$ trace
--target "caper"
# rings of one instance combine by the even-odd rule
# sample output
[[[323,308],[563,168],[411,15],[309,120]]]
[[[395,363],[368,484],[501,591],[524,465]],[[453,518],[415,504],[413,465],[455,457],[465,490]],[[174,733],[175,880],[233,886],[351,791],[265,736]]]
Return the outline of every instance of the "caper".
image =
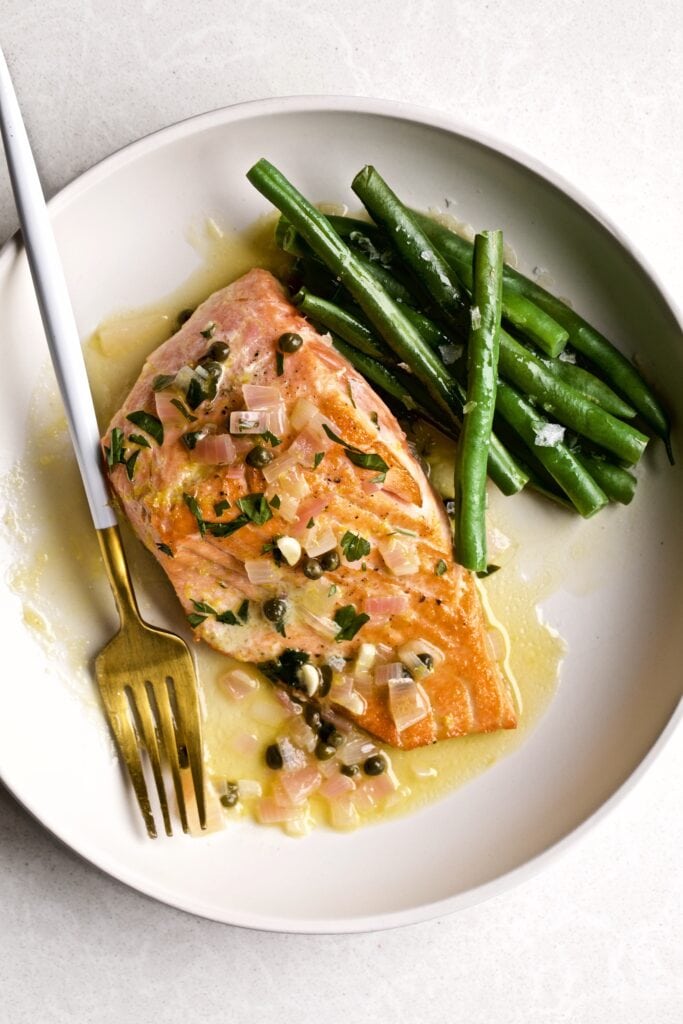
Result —
[[[312,729],[316,732],[319,730],[321,723],[320,711],[312,704],[306,704],[304,712],[304,717],[306,722],[309,726]]]
[[[287,611],[287,604],[285,600],[281,598],[270,598],[263,603],[262,608],[265,618],[272,622],[281,622]]]
[[[324,697],[328,695],[331,687],[333,672],[332,668],[328,664],[323,664],[320,668],[322,681],[318,691],[320,696]]]
[[[363,767],[365,774],[372,776],[377,776],[382,774],[386,769],[386,761],[381,755],[372,755],[365,760]]]
[[[180,311],[177,317],[177,321],[179,326],[181,326],[190,319],[194,312],[194,309],[187,308]]]
[[[312,580],[317,580],[322,576],[323,572],[322,566],[319,560],[315,558],[307,558],[303,565],[303,572],[306,577]]]
[[[341,773],[349,777],[353,777],[360,774],[360,768],[358,764],[350,764],[348,765],[342,765],[341,769]]]
[[[257,468],[264,468],[273,460],[274,456],[272,452],[261,445],[257,445],[250,450],[246,457],[246,462],[251,466]]]
[[[424,664],[428,671],[432,671],[434,665],[434,661],[433,656],[427,652],[423,652],[418,655],[419,660]]]
[[[279,747],[277,743],[267,746],[265,753],[265,759],[267,766],[274,770],[280,770],[283,766],[283,758]]]
[[[230,353],[230,347],[226,342],[220,341],[215,341],[210,346],[207,353],[209,359],[221,362],[226,360]]]
[[[279,337],[278,342],[278,346],[281,352],[289,354],[297,351],[303,345],[303,338],[298,333],[286,332]]]
[[[315,755],[318,760],[327,760],[334,756],[336,752],[336,748],[333,746],[320,741],[316,744],[315,751]]]
[[[226,785],[226,793],[220,796],[220,802],[224,807],[229,808],[233,807],[239,802],[239,795],[237,783],[233,782],[228,782]]]
[[[322,742],[332,746],[336,749],[343,745],[344,741],[344,737],[342,733],[338,731],[332,723],[328,721],[323,721],[318,731],[319,738]]]
[[[335,549],[322,555],[319,561],[323,571],[333,571],[339,568],[340,562],[340,558],[338,553]]]
[[[205,372],[216,381],[221,376],[223,369],[220,362],[211,359],[201,360],[201,365]]]

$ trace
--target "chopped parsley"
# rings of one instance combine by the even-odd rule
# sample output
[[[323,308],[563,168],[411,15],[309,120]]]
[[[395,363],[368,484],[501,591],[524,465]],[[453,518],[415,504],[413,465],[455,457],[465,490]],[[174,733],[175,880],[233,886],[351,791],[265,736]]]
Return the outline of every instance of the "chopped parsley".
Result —
[[[142,447],[147,448],[151,448],[151,446],[147,439],[143,435],[137,434],[128,434],[128,440],[133,443],[137,444]]]
[[[342,537],[340,543],[348,562],[355,562],[368,555],[371,550],[371,544],[360,535],[347,530]]]
[[[270,499],[269,503],[272,508],[279,509],[281,505],[281,501],[280,496],[276,494]]]
[[[229,500],[223,499],[213,504],[213,506],[215,515],[220,517],[221,515],[231,507]]]
[[[140,454],[140,448],[130,455],[128,459],[125,461],[125,465],[128,479],[132,481],[134,475],[136,463],[138,458]]]
[[[208,616],[196,613],[190,613],[187,617],[189,623],[193,629],[199,625],[206,620],[207,617]]]
[[[205,602],[201,602],[191,599],[194,607],[197,611],[206,615],[215,615],[217,614],[214,608]]]
[[[307,523],[306,525],[306,529],[308,529],[312,528],[315,524],[314,518],[312,516]]]
[[[157,543],[156,545],[159,550],[163,553],[170,557],[174,557],[174,554],[170,546],[164,543]]]
[[[240,624],[234,612],[228,610],[216,615],[216,620],[223,624],[236,625]]]
[[[276,372],[277,376],[282,376],[284,373],[284,357],[283,353],[278,350],[276,353]]]
[[[332,431],[326,423],[322,423],[323,430],[331,440],[344,448],[346,456],[353,464],[362,468],[374,470],[378,471],[379,475],[373,482],[383,482],[389,469],[388,464],[376,453],[367,453],[346,442]]]
[[[107,465],[111,469],[118,464],[125,464],[125,457],[124,436],[121,428],[116,427],[112,429],[110,447],[105,447]]]
[[[319,452],[314,455],[313,466],[314,469],[317,469],[320,464],[325,456],[325,451]]]
[[[206,524],[204,520],[198,503],[194,497],[184,492],[182,496],[185,504],[196,519],[199,530],[201,536],[204,536],[206,529]]]
[[[249,494],[242,498],[238,499],[237,505],[250,521],[257,525],[262,525],[272,518],[272,512],[264,493],[257,492]]]
[[[285,626],[283,621],[277,621],[279,622],[272,623],[273,627],[282,637],[286,638]]]
[[[240,605],[237,611],[237,616],[243,623],[247,622],[249,615],[249,599],[245,598]]]
[[[435,567],[434,573],[438,576],[442,576],[446,573],[447,569],[447,564],[444,559],[439,559]]]
[[[219,613],[212,606],[205,602],[198,601],[191,599],[197,615],[187,616],[191,623],[193,618],[199,620],[196,624],[204,620],[209,616],[214,616],[218,623],[232,625],[240,625],[247,620],[241,616],[245,603],[244,601],[239,608],[237,614],[229,609]],[[238,615],[242,618],[242,622],[239,622]]]
[[[338,588],[336,584],[332,584],[329,589],[328,592],[328,597],[332,597],[336,593]]]
[[[339,627],[339,631],[335,638],[336,642],[351,640],[370,618],[369,614],[363,613],[357,613],[354,605],[347,605],[335,611],[334,620]]]
[[[175,375],[171,374],[157,374],[153,380],[152,385],[153,391],[158,392],[166,389],[175,381]]]
[[[273,447],[279,446],[282,443],[280,438],[279,438],[270,431],[268,429],[262,433],[261,437]]]
[[[164,435],[164,429],[160,419],[156,416],[143,410],[139,410],[128,414],[126,418],[136,426],[148,433],[159,445],[163,445]]]
[[[371,411],[370,416],[370,418],[373,423],[376,427],[379,427],[378,413],[375,411]]]
[[[196,422],[197,417],[190,413],[189,411],[182,401],[178,399],[171,399],[171,404],[177,408],[185,418],[189,422]]]

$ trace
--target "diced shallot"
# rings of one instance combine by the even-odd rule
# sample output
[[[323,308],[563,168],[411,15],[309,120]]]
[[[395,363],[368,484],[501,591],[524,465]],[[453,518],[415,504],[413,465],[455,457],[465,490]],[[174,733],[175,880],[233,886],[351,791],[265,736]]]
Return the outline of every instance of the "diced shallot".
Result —
[[[367,793],[371,794],[377,802],[391,795],[398,787],[398,781],[392,770],[389,770],[378,776],[368,778],[364,781],[363,786]]]
[[[299,463],[298,452],[292,452],[290,449],[277,457],[262,469],[264,477],[269,484],[274,484],[280,476],[289,474]]]
[[[261,798],[257,806],[257,813],[259,821],[263,824],[275,824],[289,822],[299,818],[301,814],[301,808],[293,804],[286,805],[277,801],[273,796]]]
[[[395,535],[378,543],[378,547],[386,565],[396,576],[410,575],[419,571],[420,563],[418,551],[414,538]]]
[[[365,710],[367,705],[365,699],[354,688],[354,681],[352,676],[345,676],[334,672],[329,695],[329,699],[335,704],[344,708],[353,714],[362,715]]]
[[[313,467],[316,454],[322,451],[326,451],[330,446],[330,442],[326,435],[313,431],[310,424],[300,433],[299,433],[289,448],[289,453],[296,453],[297,460],[300,464],[309,468]]]
[[[370,756],[377,753],[377,747],[368,736],[353,733],[346,740],[340,750],[339,757],[343,764],[348,765],[363,762]]]
[[[318,408],[306,398],[299,398],[293,407],[290,414],[290,422],[293,429],[297,431],[302,431],[311,418],[319,414]]]
[[[267,430],[268,414],[262,411],[255,411],[241,410],[231,412],[229,428],[231,433],[236,434],[262,434]]]
[[[246,482],[245,469],[243,464],[238,464],[234,465],[231,465],[226,468],[223,475],[224,475],[226,479],[235,480],[244,487],[246,487]]]
[[[332,827],[339,829],[352,829],[357,827],[360,823],[358,812],[349,794],[330,802],[330,815]]]
[[[229,465],[235,462],[236,456],[236,449],[229,434],[210,434],[197,441],[192,452],[193,459],[206,464],[215,465]]]
[[[317,769],[314,765],[307,764],[294,771],[282,773],[279,778],[279,783],[287,797],[289,802],[293,804],[299,804],[303,802],[320,786],[321,776]]]
[[[254,753],[260,745],[260,741],[256,735],[251,733],[239,733],[234,739],[232,745],[237,752],[246,755]]]
[[[401,680],[405,677],[404,667],[401,662],[379,663],[375,669],[375,684],[378,686],[386,686],[393,682]]]
[[[278,568],[272,559],[268,558],[259,558],[244,562],[248,578],[251,583],[258,585],[264,585],[273,584],[279,581],[280,575]]]
[[[251,799],[261,797],[262,793],[262,786],[258,781],[249,779],[238,779],[237,784],[239,797],[241,800],[246,799]]]
[[[155,393],[156,414],[162,423],[164,430],[164,445],[171,445],[181,437],[190,427],[189,423],[183,412],[174,405],[172,401],[178,401],[178,397],[173,392],[165,391],[159,391]]]
[[[279,516],[289,524],[295,523],[298,520],[300,503],[299,499],[289,494],[284,494],[280,496],[280,505],[277,511]]]
[[[234,700],[240,700],[259,687],[259,682],[257,678],[248,672],[242,669],[235,668],[224,674],[220,679],[220,683],[227,691]]]
[[[327,639],[335,639],[339,631],[339,626],[331,619],[325,616],[316,615],[305,607],[301,607],[300,612],[301,618],[319,635]]]
[[[433,660],[434,666],[439,665],[444,662],[445,658],[444,652],[436,646],[423,638],[417,638],[408,642],[400,647],[397,652],[400,659],[403,660],[404,656],[411,652],[417,654],[429,654]]]
[[[245,405],[248,410],[268,410],[276,407],[282,404],[282,395],[279,389],[275,387],[259,385],[245,384],[242,389]]]
[[[364,611],[374,619],[383,619],[395,614],[399,614],[406,610],[408,603],[408,596],[404,593],[373,597],[367,597],[364,602]]]
[[[284,710],[293,717],[302,715],[302,708],[300,704],[292,700],[288,692],[282,688],[277,687],[273,689],[274,695]],[[292,733],[292,738],[297,739],[295,738]],[[291,735],[291,727],[290,732]]]
[[[286,737],[283,737],[278,740],[278,746],[282,759],[284,772],[292,772],[304,767],[307,763],[307,759],[305,753],[297,747]]]
[[[355,784],[349,776],[345,775],[339,771],[331,776],[320,786],[319,793],[327,799],[333,800],[338,798],[344,794],[355,790]]]
[[[300,536],[307,528],[307,524],[318,515],[321,513],[328,503],[329,499],[324,497],[312,498],[302,503],[299,508],[298,518],[292,526],[290,531],[293,536]]]
[[[330,527],[326,525],[317,524],[305,533],[303,544],[308,557],[316,557],[334,549],[337,545],[337,539]]]
[[[391,679],[388,684],[389,690],[389,709],[397,729],[400,733],[426,718],[429,714],[431,709],[429,701],[422,687],[417,684],[412,678]]]

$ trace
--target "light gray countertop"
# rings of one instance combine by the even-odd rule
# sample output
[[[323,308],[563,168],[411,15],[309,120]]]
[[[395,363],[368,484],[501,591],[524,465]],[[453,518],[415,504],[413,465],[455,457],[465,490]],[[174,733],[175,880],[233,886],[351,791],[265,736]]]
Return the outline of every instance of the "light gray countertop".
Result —
[[[494,1],[476,0],[302,0],[296,5],[266,0],[0,0],[0,33],[49,195],[93,163],[143,134],[196,113],[250,98],[314,92],[375,95],[437,107],[540,158],[590,195],[636,244],[679,300],[683,260],[681,70],[683,15],[678,0]],[[591,1024],[677,1022],[683,1017],[683,884],[681,880],[683,748],[679,732],[651,769],[613,813],[541,874],[515,890],[451,917],[388,933],[335,937],[286,936],[244,931],[204,921],[154,903],[108,878],[57,843],[0,789],[0,1024],[166,1021],[412,1022],[449,1020]],[[4,166],[0,160],[0,240],[9,236],[17,224]]]

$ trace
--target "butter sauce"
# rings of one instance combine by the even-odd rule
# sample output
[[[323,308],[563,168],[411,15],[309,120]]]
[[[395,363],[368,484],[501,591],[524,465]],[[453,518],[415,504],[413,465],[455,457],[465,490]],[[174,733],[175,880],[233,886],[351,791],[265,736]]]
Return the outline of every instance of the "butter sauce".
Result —
[[[26,452],[3,483],[8,505],[3,524],[13,534],[17,556],[8,581],[23,602],[24,621],[98,728],[105,729],[90,669],[93,658],[117,627],[115,611],[104,576],[51,368],[45,366],[31,404]],[[542,619],[536,603],[551,590],[547,578],[539,588],[538,575],[524,579],[517,564],[518,543],[507,548],[505,566],[482,583],[486,609],[503,623],[511,641],[502,644],[519,689],[520,719],[518,729],[445,741],[410,752],[384,747],[399,787],[380,805],[361,815],[361,824],[408,811],[442,796],[475,776],[520,745],[545,708],[555,688],[565,643]],[[272,241],[274,219],[268,216],[241,234],[225,232],[212,220],[187,238],[202,258],[202,267],[170,295],[143,309],[120,312],[102,322],[83,347],[100,425],[103,429],[131,387],[147,354],[175,332],[178,314],[256,265],[282,273],[287,263]],[[254,671],[255,689],[240,701],[228,695],[220,679],[236,662],[198,643],[194,647],[203,693],[208,768],[220,795],[227,781],[251,780],[260,783],[266,793],[275,774],[264,764],[264,750],[283,727],[288,716],[269,683]],[[143,616],[192,638],[162,569],[123,523],[124,540]],[[303,834],[315,823],[328,822],[328,804],[322,797],[312,797],[307,816],[285,828],[293,834]],[[492,487],[489,512],[490,524],[505,526],[504,502],[534,499],[505,499]],[[435,475],[447,476],[451,453],[432,444],[426,460],[433,462]],[[253,813],[253,797],[225,810],[225,820]]]

